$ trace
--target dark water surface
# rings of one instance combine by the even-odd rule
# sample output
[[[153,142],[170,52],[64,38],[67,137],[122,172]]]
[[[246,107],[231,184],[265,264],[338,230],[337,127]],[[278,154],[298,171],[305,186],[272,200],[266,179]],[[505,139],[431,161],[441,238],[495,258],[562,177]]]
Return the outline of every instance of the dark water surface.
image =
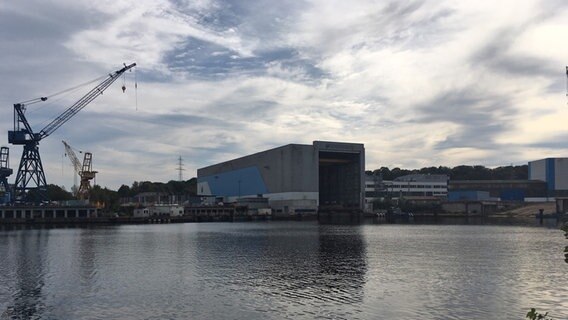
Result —
[[[135,225],[89,228],[18,230],[0,231],[0,319],[522,319],[531,307],[550,312],[556,319],[568,319],[568,267],[561,252],[567,243],[562,232],[554,229],[504,226],[411,225],[367,225],[351,226],[321,225],[311,222],[251,222],[154,225]]]

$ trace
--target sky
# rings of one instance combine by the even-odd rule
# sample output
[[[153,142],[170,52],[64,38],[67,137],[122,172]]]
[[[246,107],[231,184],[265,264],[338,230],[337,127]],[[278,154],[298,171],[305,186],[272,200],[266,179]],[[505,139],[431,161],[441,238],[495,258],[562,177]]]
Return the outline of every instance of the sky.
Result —
[[[311,144],[315,140],[352,142],[365,144],[367,170],[399,167],[409,169],[434,166],[481,165],[492,167],[523,164],[540,158],[568,156],[568,98],[566,94],[566,66],[568,62],[568,2],[564,0],[467,1],[463,0],[407,1],[261,0],[245,1],[195,0],[98,0],[0,1],[0,145],[10,147],[10,167],[17,169],[23,147],[8,144],[7,131],[13,129],[13,104],[72,88],[120,69],[124,63],[137,62],[135,71],[127,73],[79,113],[39,144],[48,183],[65,186],[69,190],[73,183],[73,170],[61,140],[79,150],[93,152],[93,169],[99,171],[96,183],[113,189],[139,181],[166,181],[178,179],[178,157],[183,159],[183,180],[196,176],[196,169],[290,143]],[[27,108],[26,116],[36,133],[96,85],[92,84]]]

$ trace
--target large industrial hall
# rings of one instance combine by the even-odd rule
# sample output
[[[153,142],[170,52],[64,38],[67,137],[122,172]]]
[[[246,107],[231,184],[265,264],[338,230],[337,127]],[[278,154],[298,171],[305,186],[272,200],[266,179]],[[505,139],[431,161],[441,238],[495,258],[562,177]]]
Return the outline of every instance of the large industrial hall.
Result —
[[[267,198],[275,216],[285,216],[297,214],[309,215],[316,214],[319,206],[336,206],[344,208],[363,209],[364,197],[365,149],[363,144],[353,143],[314,141],[312,145],[290,144],[225,162],[198,169],[198,194],[202,196],[215,196],[226,202],[233,202],[243,198],[262,197]]]

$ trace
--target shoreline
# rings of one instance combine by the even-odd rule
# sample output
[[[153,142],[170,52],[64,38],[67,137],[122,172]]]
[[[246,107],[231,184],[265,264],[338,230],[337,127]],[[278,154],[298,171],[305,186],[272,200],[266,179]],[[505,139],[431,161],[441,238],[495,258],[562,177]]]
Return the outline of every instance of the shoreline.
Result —
[[[531,217],[526,216],[490,215],[434,214],[416,214],[412,217],[402,216],[389,218],[366,215],[356,218],[342,216],[319,218],[314,216],[304,217],[299,216],[283,217],[272,217],[268,216],[258,217],[245,216],[235,217],[198,218],[189,216],[169,217],[165,216],[159,217],[97,217],[75,218],[46,218],[24,219],[0,219],[0,226],[88,226],[154,224],[200,223],[223,222],[227,223],[236,222],[286,221],[311,222],[315,221],[324,224],[395,224],[418,225],[430,224],[447,225],[494,225],[541,226],[552,227],[559,226],[568,221],[567,215],[550,216],[540,219],[535,216]]]

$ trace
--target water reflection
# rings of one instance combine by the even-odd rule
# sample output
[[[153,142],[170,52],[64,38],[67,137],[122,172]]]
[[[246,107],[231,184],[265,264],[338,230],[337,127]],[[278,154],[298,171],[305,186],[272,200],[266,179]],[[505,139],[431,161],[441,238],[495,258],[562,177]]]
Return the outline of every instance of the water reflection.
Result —
[[[353,310],[342,310],[341,305],[361,302],[363,297],[363,289],[366,267],[364,242],[359,227],[341,226],[325,226],[292,224],[283,228],[270,228],[268,224],[263,228],[226,230],[230,233],[199,232],[197,244],[200,249],[197,268],[200,273],[201,289],[206,296],[219,298],[209,302],[213,304],[220,303],[227,306],[247,306],[251,309],[263,312],[274,312],[283,313],[290,317],[315,316],[319,314],[309,314],[310,310],[317,310],[317,306],[323,304],[329,306],[326,312],[344,313],[347,319]],[[223,274],[219,275],[219,269],[223,269]]]
[[[335,301],[339,301],[345,303],[352,303],[361,302],[363,297],[363,288],[365,281],[365,274],[367,267],[365,254],[366,252],[364,239],[363,239],[360,226],[319,226],[319,252],[318,256],[319,268],[319,277],[326,280],[321,284],[323,292],[323,296],[331,296]]]
[[[89,229],[85,229],[80,232],[78,243],[79,241],[78,255],[79,263],[77,264],[78,268],[76,272],[79,276],[79,283],[86,291],[90,291],[93,286],[94,279],[97,273],[96,262],[96,237],[97,230]]]
[[[566,243],[560,231],[541,228],[525,228],[470,226],[325,225],[306,222],[266,222],[262,223],[216,223],[126,226],[85,229],[20,230],[0,232],[0,271],[0,310],[9,310],[13,319],[281,319],[314,318],[337,319],[479,319],[498,314],[505,318],[522,318],[529,306],[537,306],[554,313],[556,319],[568,318],[568,291],[560,289],[568,285],[562,259],[552,259]]]
[[[37,319],[41,317],[46,307],[42,290],[45,284],[45,252],[48,240],[48,231],[44,230],[35,230],[25,233],[17,233],[17,244],[18,252],[16,258],[16,284],[12,295],[13,303],[6,308],[5,314],[17,319]]]

